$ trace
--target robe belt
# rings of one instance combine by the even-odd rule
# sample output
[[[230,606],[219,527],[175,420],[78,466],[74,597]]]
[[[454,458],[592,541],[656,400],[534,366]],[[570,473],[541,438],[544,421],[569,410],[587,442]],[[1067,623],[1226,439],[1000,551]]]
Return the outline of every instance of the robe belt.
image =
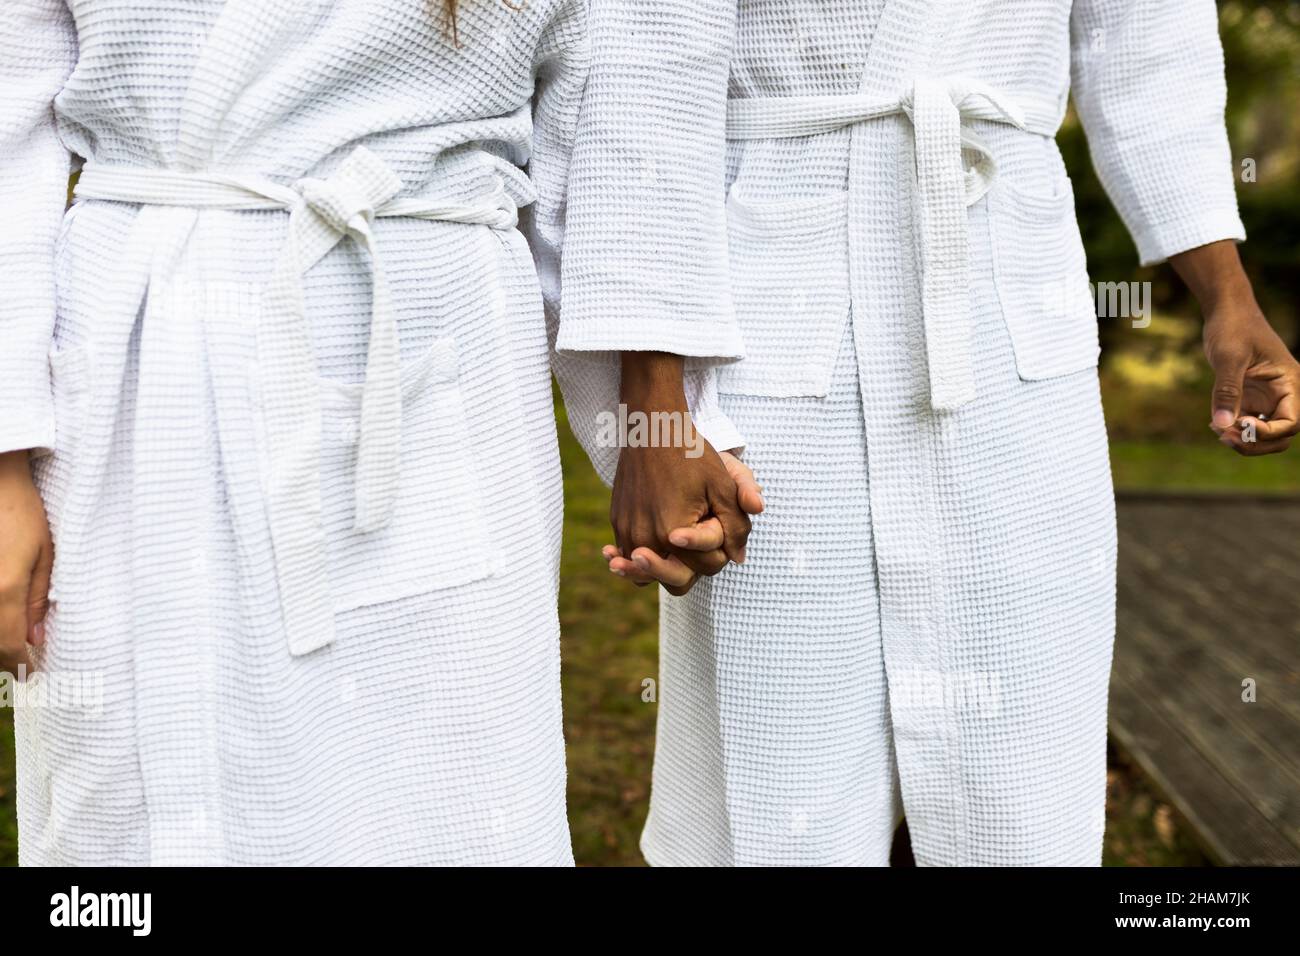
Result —
[[[401,375],[397,322],[373,231],[373,219],[397,217],[481,225],[504,231],[516,227],[518,209],[499,180],[494,192],[463,205],[418,198],[396,198],[403,182],[375,153],[358,146],[328,179],[303,178],[290,186],[258,176],[97,165],[86,166],[75,190],[77,198],[200,209],[288,211],[288,231],[264,290],[257,328],[258,375],[266,455],[264,482],[283,613],[291,654],[302,655],[330,643],[335,632],[329,591],[320,493],[321,413],[318,373],[307,322],[302,286],[303,275],[346,237],[367,253],[371,268],[372,304],[355,473],[354,531],[365,534],[385,528],[393,515],[400,479]]]
[[[952,411],[975,398],[969,287],[969,233],[966,209],[987,194],[997,175],[996,161],[985,145],[962,122],[968,119],[992,121],[1053,138],[1061,119],[1061,106],[1035,97],[1013,98],[980,82],[958,77],[938,79],[918,78],[906,93],[886,100],[870,94],[733,99],[728,102],[727,135],[730,140],[755,140],[811,136],[896,115],[910,118],[915,148],[916,179],[913,198],[919,232],[921,295],[932,408]],[[963,149],[978,157],[968,169],[964,164]]]

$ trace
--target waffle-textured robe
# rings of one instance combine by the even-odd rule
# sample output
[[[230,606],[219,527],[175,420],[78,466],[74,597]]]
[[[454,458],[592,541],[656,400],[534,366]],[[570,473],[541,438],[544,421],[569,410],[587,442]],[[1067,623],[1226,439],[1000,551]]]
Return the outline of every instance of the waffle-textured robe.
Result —
[[[905,810],[915,854],[921,864],[1098,864],[1104,825],[1106,701],[1113,632],[1115,533],[1111,482],[1097,380],[1098,337],[1069,181],[1053,139],[1071,92],[1099,173],[1147,264],[1217,239],[1242,238],[1224,123],[1223,62],[1211,0],[741,0],[727,135],[731,288],[746,359],[716,371],[721,413],[739,431],[768,503],[751,536],[747,563],[700,583],[684,600],[663,596],[659,720],[651,811],[641,846],[651,864],[886,864],[897,815]]]
[[[723,85],[733,20],[694,0],[669,0],[652,30],[628,32],[608,10],[589,18],[586,0],[462,0],[457,49],[426,0],[332,0],[326,3],[205,0],[5,0],[0,7],[0,393],[0,449],[41,448],[35,471],[56,540],[52,602],[39,682],[16,710],[20,859],[27,864],[568,863],[555,601],[561,498],[541,285],[514,212],[530,203],[547,293],[558,292],[557,254],[564,243],[577,318],[616,298],[624,315],[663,312],[656,284],[670,274],[681,322],[718,314],[721,204],[699,170],[721,179]],[[673,250],[611,246],[599,227],[602,204],[627,214],[618,123],[641,96],[657,102],[656,138],[683,162],[641,180],[634,196],[650,204],[680,203]],[[689,64],[701,85],[638,71],[643,62]],[[71,154],[86,159],[75,205],[63,214]],[[571,181],[575,203],[594,212],[563,233]],[[718,336],[698,344],[709,355],[735,348]]]

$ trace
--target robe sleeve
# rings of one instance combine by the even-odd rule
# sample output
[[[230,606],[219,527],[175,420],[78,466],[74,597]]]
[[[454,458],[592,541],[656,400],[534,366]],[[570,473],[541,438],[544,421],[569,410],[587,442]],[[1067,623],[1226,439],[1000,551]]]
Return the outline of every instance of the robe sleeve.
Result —
[[[537,53],[533,151],[529,170],[539,196],[523,217],[537,264],[552,349],[552,364],[572,428],[605,483],[612,483],[620,449],[600,440],[602,415],[618,413],[619,350],[659,350],[688,356],[684,385],[696,428],[717,450],[738,450],[745,442],[718,406],[714,365],[741,355],[729,290],[723,182],[726,75],[735,12],[717,0],[674,0],[654,4],[636,0],[574,0],[544,34]],[[689,61],[717,87],[704,94],[702,87],[670,101],[670,79]],[[635,21],[649,33],[644,50],[619,30],[632,30]],[[643,122],[646,112],[671,118],[677,138],[663,133],[666,120]],[[694,53],[674,48],[671,36],[688,37]],[[658,164],[672,173],[650,179],[648,163]],[[668,145],[666,154],[650,147]]]
[[[1224,239],[1244,240],[1246,234],[1237,209],[1233,164],[1225,123],[1226,87],[1215,0],[1075,0],[1072,12],[1072,84],[1075,107],[1083,123],[1097,174],[1135,241],[1142,265],[1156,264],[1179,252]]]
[[[657,350],[717,360],[733,360],[743,355],[728,282],[724,173],[726,100],[736,15],[735,0],[589,0],[590,71],[580,112],[570,178],[569,217],[564,266],[565,300],[558,345],[565,350]]]
[[[64,0],[5,0],[0,6],[0,159],[0,207],[4,212],[4,228],[0,232],[0,451],[53,448],[55,427],[48,361],[55,316],[55,248],[65,207],[72,156],[59,140],[52,102],[75,66],[78,36]]]

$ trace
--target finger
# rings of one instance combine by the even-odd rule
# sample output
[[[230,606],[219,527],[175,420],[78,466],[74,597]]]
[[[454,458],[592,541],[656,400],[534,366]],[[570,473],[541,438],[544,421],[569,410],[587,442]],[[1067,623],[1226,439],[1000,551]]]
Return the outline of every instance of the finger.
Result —
[[[706,552],[683,550],[679,551],[675,550],[669,553],[669,557],[678,560],[697,575],[712,576],[720,572],[730,562],[724,550],[718,549]]]
[[[668,537],[669,543],[678,548],[687,550],[707,552],[721,549],[724,541],[723,525],[716,518],[711,517],[694,525],[673,530]]]
[[[1212,422],[1216,428],[1230,428],[1240,417],[1244,378],[1249,365],[1250,355],[1247,351],[1234,350],[1220,350],[1212,357],[1215,379],[1212,395]]]
[[[700,578],[694,576],[688,584],[681,586],[662,585],[665,590],[674,597],[680,597],[686,595]]]
[[[762,495],[760,486],[755,482],[737,484],[737,501],[743,511],[748,514],[753,515],[761,514],[765,509],[765,500]]]
[[[609,518],[614,537],[614,546],[621,555],[628,555],[632,549],[629,541],[631,521],[627,520],[620,502],[617,498],[611,496]]]
[[[628,557],[639,547],[650,547],[661,552],[669,551],[666,535],[656,530],[653,521],[635,521],[616,529],[615,546],[619,554]],[[680,516],[677,520],[690,520]]]
[[[1233,427],[1222,432],[1219,438],[1220,443],[1236,451],[1245,452],[1263,446],[1271,450],[1284,450],[1279,447],[1290,443],[1290,438],[1273,439],[1262,441],[1256,436],[1248,437],[1249,433],[1234,425]]]
[[[723,526],[724,536],[723,550],[730,560],[740,564],[744,562],[745,548],[751,525],[748,515],[741,511],[736,501],[736,485],[729,481],[724,489],[711,485],[708,491],[709,504],[714,514]]]
[[[27,641],[26,613],[24,602],[11,599],[5,601],[0,611],[0,671],[9,671],[21,682],[32,672],[33,666]]]
[[[49,585],[53,559],[53,547],[48,541],[43,546],[32,574],[29,586],[27,605],[27,641],[34,646],[41,646],[45,640],[44,630],[48,604]]]
[[[655,583],[661,584],[669,594],[679,597],[687,594],[698,580],[698,576],[692,574],[686,582],[680,585],[661,582],[649,574],[643,571],[630,561],[621,557],[614,560],[626,578],[640,588]],[[677,575],[670,575],[678,581],[682,578]],[[673,558],[666,559],[671,562]]]
[[[1287,393],[1278,402],[1275,408],[1268,412],[1267,420],[1251,415],[1243,416],[1242,425],[1253,423],[1257,440],[1271,441],[1296,436],[1300,429],[1300,400],[1295,393]]]
[[[644,572],[630,560],[622,557],[617,557],[611,561],[609,568],[611,573],[632,583],[639,587],[644,587],[655,582],[654,578]]]
[[[618,548],[613,545],[607,545],[602,548],[602,555],[607,561],[609,561],[616,557],[620,557],[621,553]]]
[[[1270,441],[1263,441],[1245,442],[1238,439],[1225,438],[1220,441],[1241,455],[1247,457],[1256,457],[1283,452],[1289,449],[1292,440],[1289,438]]]
[[[1278,428],[1271,431],[1265,428],[1270,422],[1261,421],[1252,416],[1244,416],[1238,423],[1226,429],[1214,429],[1221,443],[1235,450],[1261,445],[1267,445],[1275,450],[1279,444],[1290,442],[1295,436],[1295,429],[1283,419]]]
[[[765,507],[761,486],[757,482],[751,469],[737,457],[729,453],[724,453],[720,456],[730,476],[737,486],[737,500],[742,510],[751,515],[761,513]]]
[[[630,553],[633,547],[623,529],[616,526],[614,527],[615,539],[615,547],[620,555],[626,555]]]
[[[696,575],[690,568],[675,556],[663,557],[648,548],[640,548],[632,553],[632,561],[642,573],[667,586],[676,588],[687,587],[692,583]]]
[[[1298,428],[1296,421],[1283,418],[1264,421],[1251,416],[1244,416],[1237,432],[1244,434],[1251,425],[1254,430],[1254,437],[1256,441],[1274,441],[1288,439],[1296,436]]]

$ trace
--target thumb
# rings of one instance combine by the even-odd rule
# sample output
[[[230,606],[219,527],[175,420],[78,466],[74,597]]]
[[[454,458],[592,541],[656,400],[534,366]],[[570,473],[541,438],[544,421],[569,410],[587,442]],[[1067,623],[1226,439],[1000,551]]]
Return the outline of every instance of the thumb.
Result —
[[[1227,429],[1239,420],[1240,414],[1244,379],[1250,363],[1250,352],[1234,349],[1218,353],[1210,359],[1215,375],[1212,399],[1212,423],[1216,429]]]
[[[29,644],[39,646],[44,643],[44,624],[49,603],[48,599],[53,559],[53,550],[48,540],[42,547],[36,564],[33,570],[29,585],[27,608],[27,631]]]
[[[720,456],[729,475],[737,485],[737,500],[742,510],[751,515],[762,513],[765,507],[761,486],[757,482],[751,469],[737,457],[724,451]]]

